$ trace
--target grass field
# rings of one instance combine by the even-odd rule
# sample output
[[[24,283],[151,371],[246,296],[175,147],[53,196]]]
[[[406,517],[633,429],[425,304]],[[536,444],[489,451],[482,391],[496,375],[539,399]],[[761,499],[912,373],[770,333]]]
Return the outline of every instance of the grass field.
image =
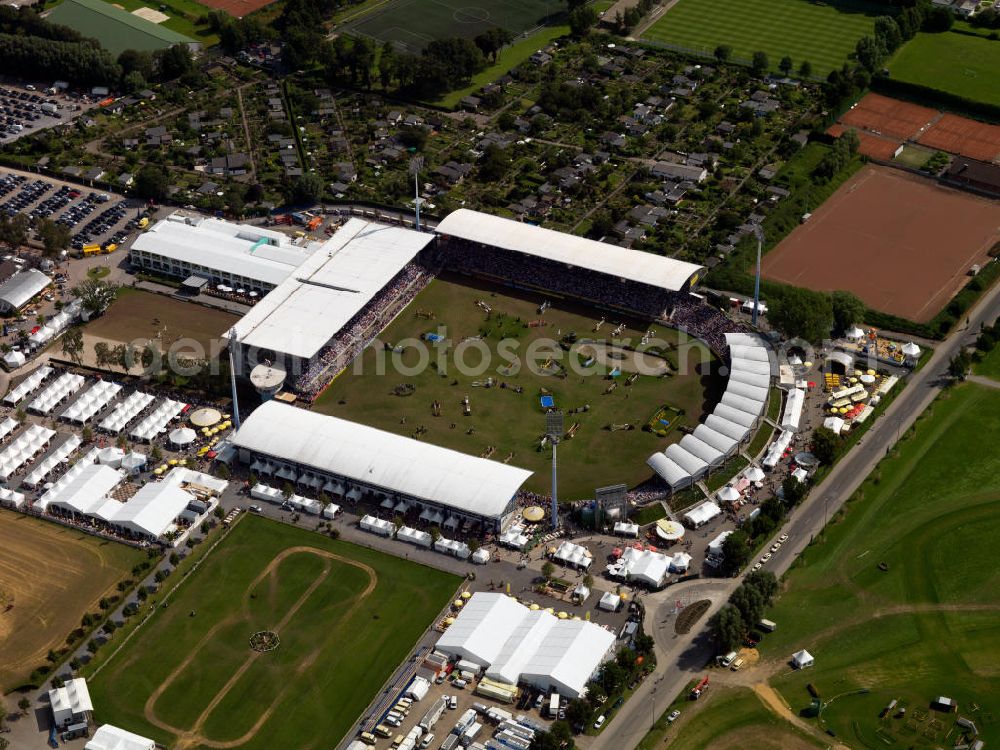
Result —
[[[984,32],[979,32],[964,22],[956,21],[952,31],[941,33],[921,33],[901,47],[888,66],[893,78],[953,94],[976,101],[1000,106],[1000,87],[997,83],[996,72],[1000,67],[1000,41],[987,39]]]
[[[170,745],[231,747],[246,750],[282,747],[304,750],[329,747],[345,733],[455,591],[459,578],[390,556],[257,517],[245,517],[192,577],[177,589],[168,609],[162,609],[90,683],[98,720],[124,726]],[[279,647],[261,655],[248,647],[251,633],[270,629],[280,637]]]
[[[441,329],[451,345],[483,334],[487,326],[493,326],[484,339],[491,360],[472,376],[459,373],[452,348],[446,361],[447,373],[434,366],[421,366],[418,346],[407,346],[400,362],[412,375],[405,375],[388,360],[382,376],[378,374],[376,349],[369,348],[354,366],[337,378],[315,404],[319,411],[409,436],[425,427],[420,439],[475,455],[494,447],[492,458],[535,471],[525,488],[543,492],[549,485],[550,450],[536,450],[545,426],[539,389],[547,388],[564,411],[589,405],[589,412],[566,415],[566,429],[578,422],[580,426],[575,438],[563,441],[559,450],[561,496],[567,499],[591,498],[594,488],[620,482],[633,485],[652,476],[645,462],[649,455],[683,436],[673,428],[664,439],[640,429],[660,405],[668,404],[686,411],[680,422],[693,427],[719,396],[720,378],[701,374],[700,361],[708,361],[709,351],[699,342],[686,343],[668,352],[666,358],[679,374],[664,377],[641,375],[631,387],[622,383],[612,394],[604,394],[610,381],[585,369],[574,372],[573,354],[556,350],[570,370],[566,379],[532,372],[524,365],[518,374],[503,374],[498,369],[506,363],[497,350],[502,338],[518,348],[510,353],[526,363],[533,345],[541,339],[557,339],[575,330],[581,338],[593,336],[609,337],[618,318],[611,318],[597,335],[592,331],[601,314],[579,306],[555,304],[541,317],[536,310],[544,297],[447,277],[433,281],[383,333],[380,340],[396,343]],[[628,320],[630,327],[621,334],[637,343],[646,327]],[[473,387],[490,376],[510,384],[510,389]],[[478,366],[485,358],[471,346],[461,357],[471,366]],[[679,335],[676,331],[657,327],[655,335],[676,345]],[[408,383],[416,388],[410,396],[394,396],[395,388]],[[611,423],[636,425],[634,430],[612,432],[605,428]],[[474,303],[483,298],[493,309],[493,321]],[[463,417],[460,401],[469,396],[473,416]],[[547,327],[528,328],[525,323],[544,317]],[[430,415],[433,400],[442,405],[440,418]],[[417,317],[416,311],[433,312],[434,320]]]
[[[131,547],[99,539],[59,525],[0,509],[0,588],[6,598],[12,596],[14,606],[6,611],[0,605],[0,694],[24,683],[32,671],[43,664],[50,649],[59,649],[85,612],[96,612],[99,599],[114,594],[116,586],[145,555]]]
[[[145,20],[131,13],[132,8],[124,10],[102,0],[66,0],[51,11],[49,18],[52,22],[68,26],[88,37],[96,38],[114,57],[126,49],[149,51],[165,48],[176,43],[195,41],[165,24],[156,24]],[[140,3],[135,8],[146,4]]]
[[[995,549],[1000,536],[1000,516],[995,511],[1000,492],[1000,454],[983,448],[1000,440],[1000,392],[966,383],[953,389],[935,403],[894,456],[883,461],[842,517],[836,517],[821,541],[809,548],[786,578],[786,590],[767,617],[778,623],[778,631],[766,637],[761,650],[778,674],[772,681],[795,712],[809,705],[806,683],[814,684],[826,702],[837,697],[822,713],[823,722],[852,747],[941,747],[955,744],[954,716],[928,711],[929,700],[939,695],[952,696],[959,703],[959,715],[975,720],[988,747],[1000,741],[1000,569],[995,563]],[[816,657],[816,668],[793,674],[782,664],[799,648],[806,648]],[[908,719],[879,719],[880,710],[894,698],[907,708]]]
[[[156,341],[163,352],[185,340],[197,345],[206,353],[220,351],[220,336],[239,320],[239,316],[220,310],[196,305],[157,294],[125,288],[119,291],[119,296],[102,316],[88,323],[84,330],[86,351],[92,350],[92,342],[99,339],[111,342],[125,343],[139,339]]]
[[[676,46],[711,56],[718,45],[726,44],[732,47],[734,57],[749,61],[757,50],[766,52],[774,70],[784,55],[790,56],[796,68],[807,59],[812,65],[813,76],[825,78],[830,69],[840,68],[852,53],[858,40],[873,30],[875,16],[886,12],[883,6],[856,1],[830,2],[795,0],[680,0],[643,34],[644,39]]]
[[[975,364],[973,369],[976,374],[991,378],[1000,382],[1000,346],[991,352],[985,355],[981,361]]]
[[[458,35],[471,39],[492,27],[501,27],[518,36],[544,25],[565,8],[554,0],[391,0],[381,7],[344,26],[345,33],[369,36],[381,42],[390,41],[409,52],[418,53],[429,41]]]

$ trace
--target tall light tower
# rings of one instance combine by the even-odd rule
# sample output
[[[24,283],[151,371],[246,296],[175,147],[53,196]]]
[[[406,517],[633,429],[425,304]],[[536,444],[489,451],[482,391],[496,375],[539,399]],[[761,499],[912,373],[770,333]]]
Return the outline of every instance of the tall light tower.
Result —
[[[414,177],[415,201],[415,226],[417,231],[421,230],[420,221],[420,203],[419,174],[423,164],[423,157],[419,156],[414,156],[410,162],[410,170]]]
[[[764,240],[764,235],[762,226],[756,223],[754,231],[757,241],[756,269],[752,315],[752,325],[756,328],[758,321],[758,310],[760,302],[759,298],[760,292],[761,266],[762,247]]]
[[[229,358],[233,422],[236,429],[240,429],[240,417],[236,381],[234,353],[235,348],[238,344],[237,332],[235,326],[230,330],[229,345]]]
[[[558,505],[557,486],[558,482],[557,465],[557,446],[564,431],[564,416],[562,411],[556,410],[551,410],[546,413],[546,434],[552,446],[552,478],[551,501],[551,517],[553,530],[558,529]]]

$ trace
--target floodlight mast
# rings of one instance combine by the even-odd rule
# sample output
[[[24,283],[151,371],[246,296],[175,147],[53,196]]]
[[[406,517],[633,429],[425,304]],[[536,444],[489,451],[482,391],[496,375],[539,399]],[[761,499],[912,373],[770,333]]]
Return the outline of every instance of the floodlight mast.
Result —
[[[553,531],[557,530],[559,525],[558,508],[558,480],[557,447],[563,432],[564,419],[562,411],[552,410],[546,413],[546,434],[552,446],[551,507],[551,519]]]
[[[752,314],[752,324],[755,328],[758,322],[761,270],[761,263],[762,247],[764,240],[763,228],[760,224],[756,224],[754,230],[757,241],[756,268],[753,305]]]
[[[231,331],[229,343],[229,357],[231,388],[233,422],[236,429],[239,430],[241,424],[236,383],[236,371],[234,359],[234,349],[238,344],[236,328],[234,327]]]
[[[419,179],[419,173],[423,163],[423,158],[418,156],[411,159],[410,165],[410,169],[414,177],[415,203],[415,227],[417,231],[421,231],[420,216],[420,202]]]

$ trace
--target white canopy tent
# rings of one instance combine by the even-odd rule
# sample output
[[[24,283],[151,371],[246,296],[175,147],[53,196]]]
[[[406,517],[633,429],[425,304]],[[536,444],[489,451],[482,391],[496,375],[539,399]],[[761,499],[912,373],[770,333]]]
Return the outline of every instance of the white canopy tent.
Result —
[[[593,561],[592,555],[585,547],[576,544],[567,540],[563,540],[557,549],[553,557],[564,564],[584,570],[588,569]]]
[[[7,481],[19,469],[31,461],[36,455],[44,450],[53,436],[55,436],[55,431],[37,424],[30,424],[27,428],[11,441],[0,455],[0,480]]]
[[[185,427],[181,427],[170,432],[169,439],[172,444],[183,447],[191,444],[196,439],[197,435],[193,429]]]
[[[396,530],[394,524],[389,521],[368,515],[362,517],[359,523],[360,529],[385,537],[390,537],[394,535]]]
[[[104,380],[98,382],[78,398],[61,414],[61,418],[77,423],[84,424],[101,411],[116,398],[118,393],[122,390],[122,385]]]
[[[134,439],[142,441],[150,441],[162,432],[170,422],[183,411],[185,404],[171,399],[164,399],[149,415],[137,424],[130,434]]]
[[[638,537],[639,532],[639,528],[638,524],[623,521],[619,521],[614,524],[614,532],[616,535],[634,538]]]
[[[829,416],[824,421],[823,426],[838,435],[845,429],[846,422],[841,417],[835,416]]]
[[[726,485],[719,490],[716,494],[717,499],[722,503],[733,503],[740,499],[741,495],[732,485]]]
[[[436,649],[452,658],[463,659],[485,668],[486,677],[505,684],[527,683],[541,690],[553,691],[571,699],[584,694],[587,683],[612,650],[616,639],[613,633],[593,623],[580,620],[562,620],[542,610],[534,611],[503,594],[476,592],[468,601],[437,643]]]
[[[794,431],[798,430],[801,419],[805,396],[805,391],[797,388],[789,391],[786,400],[780,426],[785,430]]]
[[[684,514],[684,518],[690,527],[695,528],[699,528],[721,514],[721,510],[719,506],[712,501],[706,500],[691,510]]]
[[[45,415],[51,413],[54,408],[66,398],[81,389],[86,381],[83,376],[73,373],[63,373],[40,393],[28,406],[28,410]]]
[[[802,669],[814,666],[814,658],[807,650],[803,649],[792,655],[792,665],[797,669]]]
[[[782,430],[779,434],[778,438],[773,441],[761,463],[765,469],[773,469],[781,459],[785,451],[790,444],[794,433],[787,430]]]
[[[641,583],[656,588],[663,585],[670,568],[671,558],[664,554],[647,550],[640,551],[629,546],[616,561],[607,567],[607,572],[609,576],[627,581],[631,583]]]

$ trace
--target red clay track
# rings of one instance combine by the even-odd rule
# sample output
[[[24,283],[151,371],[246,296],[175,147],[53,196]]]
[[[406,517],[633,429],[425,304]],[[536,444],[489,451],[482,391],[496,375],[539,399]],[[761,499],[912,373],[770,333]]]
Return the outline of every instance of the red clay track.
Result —
[[[869,93],[840,118],[839,122],[847,126],[902,140],[916,139],[920,132],[924,128],[939,114],[936,110],[883,96],[878,94]]]
[[[933,148],[987,162],[997,161],[1000,156],[1000,127],[945,113],[931,128],[917,139],[918,143]]]
[[[268,5],[276,0],[196,0],[202,5],[211,8],[225,11],[234,17],[240,18]]]
[[[891,168],[866,166],[764,258],[763,275],[767,278],[820,291],[846,290],[857,294],[869,307],[920,322],[929,321],[969,280],[967,273],[973,264],[985,262],[993,245],[1000,239],[1000,203],[949,188]]]

